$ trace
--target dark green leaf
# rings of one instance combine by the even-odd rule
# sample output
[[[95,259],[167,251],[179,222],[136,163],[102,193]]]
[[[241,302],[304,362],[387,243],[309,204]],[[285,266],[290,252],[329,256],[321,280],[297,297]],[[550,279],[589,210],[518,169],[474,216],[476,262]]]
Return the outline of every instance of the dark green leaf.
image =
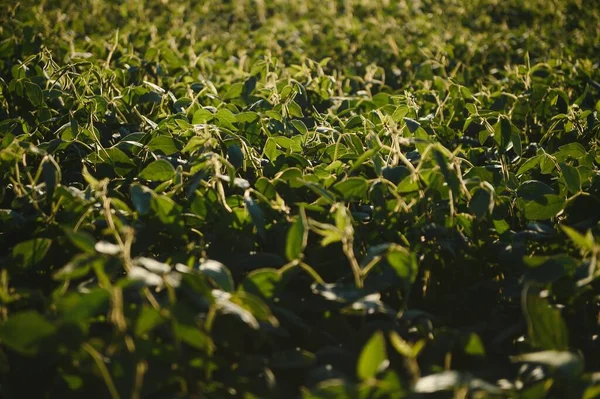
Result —
[[[36,355],[42,348],[47,340],[55,334],[56,330],[55,326],[35,311],[24,311],[10,316],[8,320],[0,326],[0,342],[11,349],[24,355],[31,356]]]
[[[70,229],[64,229],[65,233],[71,242],[78,248],[83,251],[92,254],[96,253],[94,247],[96,242],[93,236],[88,233],[84,232],[76,232]]]
[[[540,349],[555,350],[564,350],[568,348],[569,344],[568,331],[564,321],[558,309],[550,307],[547,300],[541,298],[537,290],[530,288],[526,293],[524,304],[524,312],[528,325],[529,337],[533,346]]]
[[[153,194],[152,190],[144,186],[137,183],[135,183],[130,186],[131,201],[132,200],[134,207],[140,215],[145,215],[150,208],[151,199]]]
[[[354,199],[361,199],[365,198],[368,188],[368,184],[367,180],[361,177],[349,177],[335,184],[333,187],[342,197],[347,200]]]
[[[524,199],[528,201],[536,199],[545,195],[550,195],[555,194],[555,191],[550,187],[544,183],[536,180],[530,180],[521,184],[517,190],[517,194]]]
[[[243,154],[240,148],[236,145],[229,145],[227,153],[228,161],[237,169],[241,168],[243,164],[244,159]]]
[[[135,328],[135,336],[142,336],[146,334],[162,323],[164,320],[159,311],[149,306],[143,306],[138,317],[136,321]]]
[[[512,131],[510,121],[506,118],[501,118],[498,123],[494,126],[494,139],[497,144],[499,149],[503,152],[507,150],[509,145],[511,142]]]
[[[41,107],[44,102],[44,98],[42,89],[36,84],[25,80],[24,84],[27,96],[33,106],[37,107]]]
[[[418,122],[413,119],[406,117],[404,117],[403,120],[405,121],[406,125],[411,133],[415,133],[416,130],[421,126],[419,122]]]
[[[557,195],[550,194],[546,194],[529,201],[525,205],[525,217],[530,220],[540,220],[549,219],[555,216],[559,212],[564,209],[565,203],[565,199]]]
[[[249,213],[253,223],[257,230],[258,235],[264,240],[266,238],[265,227],[265,220],[264,213],[260,206],[248,195],[244,195],[244,202]]]
[[[32,268],[42,261],[45,257],[52,243],[52,240],[45,238],[39,238],[30,240],[19,243],[12,248],[12,259],[20,266],[24,268]]]
[[[469,203],[469,209],[476,217],[481,218],[492,213],[494,206],[494,202],[492,194],[487,190],[483,188],[478,188],[473,195]]]

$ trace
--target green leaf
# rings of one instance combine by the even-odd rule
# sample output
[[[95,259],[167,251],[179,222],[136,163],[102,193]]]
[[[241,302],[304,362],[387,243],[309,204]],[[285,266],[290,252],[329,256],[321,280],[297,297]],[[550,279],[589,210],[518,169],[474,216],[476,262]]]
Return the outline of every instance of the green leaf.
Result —
[[[300,207],[300,214],[292,224],[288,231],[286,243],[286,256],[289,261],[301,258],[303,251],[307,244],[308,234],[308,228],[307,221],[304,209]]]
[[[159,154],[167,156],[171,155],[181,150],[181,145],[178,141],[171,137],[167,136],[155,136],[148,144],[148,149],[153,152]]]
[[[235,297],[231,294],[223,292],[214,289],[212,293],[214,297],[216,308],[222,313],[236,316],[240,320],[254,330],[258,330],[260,326],[257,319],[253,313],[247,309],[244,305],[243,299],[239,297]],[[242,292],[237,292],[241,294]]]
[[[296,117],[300,118],[304,117],[304,115],[302,111],[302,108],[294,101],[292,101],[287,104],[288,112],[290,117]]]
[[[63,130],[61,137],[62,140],[70,141],[77,137],[79,133],[79,125],[77,119],[73,118],[72,118],[70,122],[70,126]]]
[[[573,242],[578,248],[584,251],[593,251],[596,245],[591,230],[589,230],[585,236],[581,234],[576,230],[570,227],[562,225],[561,228]]]
[[[253,200],[250,196],[248,192],[244,196],[244,201],[246,208],[250,215],[251,219],[257,230],[258,235],[264,240],[266,238],[265,221],[264,213],[260,206]]]
[[[85,253],[77,255],[68,263],[56,272],[53,277],[57,280],[65,280],[78,279],[86,276],[94,265],[101,266],[102,262],[101,257],[97,255],[94,250],[94,254]]]
[[[284,121],[283,120],[283,118],[280,112],[280,108],[279,106],[279,110],[273,109],[265,111],[264,114],[270,118],[274,119],[280,122]]]
[[[407,176],[401,180],[399,184],[397,185],[397,189],[398,193],[410,193],[419,190],[420,186],[419,181],[415,174],[410,174],[412,175]]]
[[[528,325],[529,337],[533,346],[540,349],[553,350],[566,350],[569,345],[568,330],[559,310],[555,308],[551,308],[547,300],[541,297],[538,291],[531,288],[527,290],[524,305],[524,313]]]
[[[215,284],[218,287],[222,290],[228,292],[233,292],[234,288],[234,284],[233,279],[231,273],[227,267],[221,263],[215,260],[208,259],[201,263],[198,267],[199,272],[204,275],[210,278]]]
[[[410,110],[408,106],[404,105],[399,105],[394,111],[392,115],[392,119],[396,122],[398,122],[402,121],[409,111]]]
[[[150,204],[151,208],[162,223],[166,225],[174,225],[178,222],[181,212],[181,206],[174,201],[166,195],[156,195],[151,198]]]
[[[382,176],[386,179],[397,185],[401,180],[405,178],[411,174],[410,170],[404,166],[397,166],[395,167],[384,167],[382,170]]]
[[[527,256],[523,258],[523,262],[528,268],[525,272],[523,279],[541,284],[546,284],[551,283],[561,278],[566,275],[572,274],[578,266],[577,260],[567,255],[561,254],[563,255],[543,256]]]
[[[528,159],[522,164],[517,172],[517,176],[519,176],[538,166],[540,164],[542,157],[541,155],[537,155]]]
[[[12,250],[12,259],[20,266],[24,268],[30,268],[41,262],[45,257],[52,243],[52,240],[45,238],[39,238],[17,243]]]
[[[453,168],[449,167],[449,163],[443,153],[436,149],[433,152],[434,157],[438,165],[446,183],[450,188],[456,199],[459,195],[459,182]]]
[[[239,289],[267,300],[272,298],[274,295],[281,279],[281,274],[276,269],[264,268],[265,269],[260,269],[250,272],[242,282]]]
[[[465,353],[474,356],[485,356],[485,351],[484,346],[479,336],[475,333],[470,333],[467,337],[466,341],[464,345],[464,349]]]
[[[197,149],[203,146],[204,146],[207,141],[206,137],[195,136],[190,139],[182,150],[182,153],[192,153]]]
[[[137,318],[134,331],[135,335],[139,337],[144,335],[148,333],[163,322],[164,322],[164,318],[163,318],[158,310],[144,304]]]
[[[145,215],[150,208],[153,191],[149,188],[137,183],[133,183],[130,187],[130,191],[131,199],[135,209],[141,215]]]
[[[273,137],[268,138],[276,143],[276,144],[284,149],[289,151],[293,153],[296,152],[302,152],[302,148],[300,144],[294,140],[290,138],[283,136],[271,136]]]
[[[522,142],[521,137],[519,133],[513,132],[511,135],[511,141],[513,144],[513,148],[517,156],[522,156],[523,149],[522,148]]]
[[[403,118],[403,119],[410,132],[411,133],[415,133],[417,130],[421,125],[420,123],[413,119],[406,117]]]
[[[242,94],[244,87],[244,83],[240,82],[238,82],[231,85],[223,97],[223,100],[229,100],[237,98],[239,98]]]
[[[542,196],[530,201],[525,204],[525,217],[530,220],[542,220],[549,219],[555,216],[558,212],[562,211],[565,205],[565,199],[557,195],[550,194],[546,194]]]
[[[418,273],[418,264],[414,253],[411,253],[407,250],[398,246],[394,246],[387,254],[385,258],[387,262],[391,267],[399,278],[402,279],[402,287],[406,295],[415,281]]]
[[[294,127],[300,134],[305,135],[308,133],[308,129],[304,123],[300,120],[295,120],[291,121],[291,123]]]
[[[265,145],[263,151],[264,155],[271,161],[275,161],[280,154],[281,156],[282,152],[277,147],[277,143],[270,137],[266,139]]]
[[[556,163],[555,159],[551,156],[547,154],[542,154],[542,157],[540,163],[540,170],[542,174],[546,174],[547,175],[552,173],[556,167]]]
[[[55,190],[57,186],[60,182],[59,179],[60,173],[53,162],[44,162],[42,168],[42,173],[46,187],[47,191],[46,200],[48,205],[51,205]]]
[[[511,142],[512,130],[510,121],[506,118],[501,118],[494,127],[494,139],[502,153],[508,149],[508,147]]]
[[[93,153],[88,156],[88,160],[96,165],[101,164],[107,164],[112,167],[117,175],[123,176],[131,171],[135,167],[135,163],[130,158],[130,157],[117,147],[111,147],[97,153]]]
[[[289,168],[282,171],[278,173],[275,177],[276,181],[285,181],[290,187],[295,188],[301,187],[303,184],[301,180],[303,177],[303,173],[301,169],[293,167],[295,168]]]
[[[335,201],[335,196],[321,185],[320,184],[306,181],[303,181],[303,184],[307,187],[312,191],[318,195],[327,203],[332,205]]]
[[[333,188],[346,200],[357,199],[365,199],[368,188],[368,184],[367,180],[361,177],[349,177],[335,184],[334,184]]]
[[[492,194],[487,190],[483,188],[478,188],[473,195],[469,203],[469,209],[477,218],[481,218],[492,213],[494,206],[494,200]]]
[[[227,154],[228,161],[237,169],[241,168],[243,165],[244,157],[242,151],[239,146],[238,146],[234,144],[228,147]]]
[[[587,155],[587,151],[583,145],[577,142],[573,142],[559,147],[559,151],[553,155],[562,160],[563,160],[569,157],[576,159],[579,159]]]
[[[352,172],[357,169],[376,154],[380,151],[380,148],[372,148],[368,150],[359,155],[359,156],[353,163],[352,167],[351,167],[349,172]]]
[[[573,166],[563,163],[559,164],[562,174],[563,178],[568,189],[573,195],[581,191],[581,180],[580,175],[577,168]]]
[[[36,107],[41,107],[44,103],[44,99],[43,92],[40,86],[36,84],[29,81],[24,81],[24,85],[27,96],[32,105]]]
[[[79,293],[69,293],[62,297],[57,304],[57,308],[62,315],[62,321],[69,323],[75,323],[84,326],[88,325],[93,317],[102,315],[108,307],[110,299],[108,290],[96,288],[88,293],[83,294]],[[101,258],[98,258],[98,264],[104,263]]]
[[[382,332],[378,331],[372,336],[363,348],[359,356],[357,366],[357,375],[362,380],[366,380],[374,378],[377,374],[379,372],[386,368],[389,362],[387,358],[385,338]]]
[[[230,303],[239,306],[253,316],[257,320],[269,323],[273,327],[277,327],[279,324],[278,320],[274,317],[269,307],[261,298],[244,291],[238,291],[232,295],[231,294]]]
[[[163,181],[171,179],[175,174],[175,169],[169,161],[162,159],[152,162],[141,171],[138,177],[145,180],[152,181]]]
[[[76,232],[70,229],[64,229],[64,232],[71,242],[74,245],[81,250],[88,253],[93,254],[96,252],[94,248],[96,242],[93,236],[88,233],[79,231],[80,232]]]
[[[478,139],[480,144],[483,145],[484,145],[487,140],[492,134],[488,129],[482,129],[478,134]]]
[[[236,120],[241,123],[252,123],[258,119],[258,114],[254,113],[256,112],[246,111],[248,112],[242,112],[235,115],[236,116]]]
[[[0,326],[0,342],[7,347],[23,355],[30,356],[36,355],[42,348],[48,339],[52,337],[56,332],[56,327],[38,313],[34,311],[29,310],[11,315],[6,322]]]
[[[212,341],[208,335],[204,332],[197,326],[192,324],[173,322],[173,330],[176,336],[182,341],[186,343],[192,347],[200,350],[205,351],[212,346]]]
[[[212,120],[214,116],[213,113],[206,109],[201,108],[195,112],[192,119],[192,123],[195,124],[203,124],[208,122]]]
[[[540,181],[534,180],[528,180],[521,184],[517,190],[517,195],[528,201],[533,200],[548,194],[552,195],[556,193],[551,187]]]
[[[510,230],[510,225],[506,220],[502,219],[494,219],[492,222],[496,231],[498,234],[502,234],[509,230]]]
[[[225,108],[220,108],[215,115],[215,117],[219,122],[221,125],[233,131],[236,131],[237,129],[233,124],[237,122],[236,119],[235,115],[229,110]]]

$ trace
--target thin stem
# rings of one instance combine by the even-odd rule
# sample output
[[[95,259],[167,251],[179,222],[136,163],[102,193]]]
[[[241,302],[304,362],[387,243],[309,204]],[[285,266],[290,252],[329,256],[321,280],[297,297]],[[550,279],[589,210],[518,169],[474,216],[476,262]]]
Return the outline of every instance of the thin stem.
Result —
[[[359,264],[355,256],[353,248],[353,239],[350,237],[342,240],[342,245],[343,251],[347,258],[350,263],[354,278],[356,287],[362,289],[364,284],[363,283],[363,275]]]
[[[112,399],[120,399],[120,396],[108,370],[104,362],[100,353],[88,343],[83,343],[82,347],[92,358],[96,364],[108,389]]]

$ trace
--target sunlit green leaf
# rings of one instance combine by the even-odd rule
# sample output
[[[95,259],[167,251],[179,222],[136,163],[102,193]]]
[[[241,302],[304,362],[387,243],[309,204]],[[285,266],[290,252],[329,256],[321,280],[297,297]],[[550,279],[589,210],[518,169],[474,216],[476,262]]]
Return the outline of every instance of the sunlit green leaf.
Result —
[[[159,159],[161,160],[154,161],[144,168],[139,174],[139,178],[146,180],[153,181],[163,181],[171,179],[175,175],[175,170],[171,163],[163,159]]]
[[[358,359],[357,368],[357,374],[360,379],[363,380],[374,378],[376,374],[386,368],[389,362],[387,358],[385,339],[382,332],[376,332],[365,345],[362,350]]]

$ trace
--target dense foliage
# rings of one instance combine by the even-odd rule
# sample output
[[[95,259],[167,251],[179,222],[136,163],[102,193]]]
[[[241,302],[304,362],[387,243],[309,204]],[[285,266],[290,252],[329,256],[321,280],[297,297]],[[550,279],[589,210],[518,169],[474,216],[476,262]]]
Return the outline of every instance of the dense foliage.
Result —
[[[600,270],[598,266],[600,223],[600,3],[595,0],[253,0],[39,1],[0,3],[0,392],[3,398],[42,397],[231,397],[376,398],[414,396],[594,398],[600,393]]]

